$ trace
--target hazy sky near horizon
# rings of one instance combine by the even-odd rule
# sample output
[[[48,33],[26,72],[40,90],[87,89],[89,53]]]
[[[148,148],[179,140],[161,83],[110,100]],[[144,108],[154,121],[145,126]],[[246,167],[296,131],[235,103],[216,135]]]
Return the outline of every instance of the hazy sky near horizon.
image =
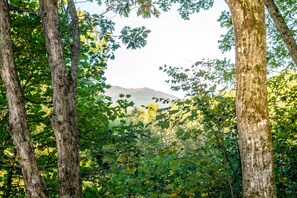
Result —
[[[116,16],[112,19],[116,24],[116,32],[119,32],[125,26],[137,27],[144,26],[151,31],[147,40],[147,45],[141,49],[133,50],[127,49],[123,46],[115,52],[115,60],[109,60],[106,72],[107,83],[128,88],[135,88],[148,87],[156,90],[161,91],[180,97],[184,95],[182,92],[174,92],[170,90],[170,85],[164,82],[168,78],[166,74],[159,70],[160,66],[168,65],[175,66],[188,67],[197,61],[206,58],[221,58],[225,57],[234,59],[234,51],[223,55],[218,48],[218,41],[221,35],[225,33],[225,30],[221,28],[217,20],[220,15],[222,10],[227,10],[228,8],[224,0],[215,0],[214,7],[206,11],[201,11],[200,13],[191,15],[189,20],[183,20],[176,10],[179,7],[174,7],[169,12],[163,13],[157,18],[144,19],[136,16],[133,12],[129,18]],[[85,3],[78,6],[92,13],[99,12],[100,9],[92,4]]]

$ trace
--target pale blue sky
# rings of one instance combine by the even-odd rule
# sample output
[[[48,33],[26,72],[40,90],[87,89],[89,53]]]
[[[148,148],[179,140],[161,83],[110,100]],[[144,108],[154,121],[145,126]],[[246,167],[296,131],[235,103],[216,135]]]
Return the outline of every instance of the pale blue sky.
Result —
[[[106,71],[107,83],[120,86],[127,88],[135,88],[148,87],[156,90],[161,91],[181,97],[183,97],[183,93],[174,92],[170,90],[170,85],[164,82],[168,78],[163,72],[159,71],[159,66],[167,65],[187,67],[199,60],[203,58],[221,58],[226,57],[234,59],[234,51],[227,54],[222,54],[218,49],[218,40],[224,32],[217,21],[222,10],[228,9],[224,0],[216,0],[213,8],[190,16],[190,20],[185,21],[181,18],[176,10],[177,6],[167,13],[162,13],[159,18],[144,19],[133,14],[128,18],[121,17],[117,16],[113,18],[116,24],[116,31],[120,31],[125,26],[129,26],[133,27],[144,26],[151,30],[145,48],[134,50],[128,50],[123,47],[116,51],[116,59],[108,62],[108,66]],[[86,4],[79,6],[92,12],[101,10],[93,5]]]

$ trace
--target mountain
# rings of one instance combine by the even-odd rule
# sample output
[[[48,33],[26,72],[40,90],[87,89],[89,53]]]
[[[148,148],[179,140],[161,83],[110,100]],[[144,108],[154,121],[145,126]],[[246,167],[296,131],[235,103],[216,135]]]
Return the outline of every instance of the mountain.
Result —
[[[106,95],[111,97],[114,103],[119,99],[121,99],[119,94],[127,95],[131,95],[131,97],[127,99],[134,102],[136,107],[140,107],[143,105],[145,106],[151,103],[157,103],[153,99],[154,98],[160,98],[174,100],[179,99],[178,97],[170,95],[166,93],[159,91],[154,90],[146,87],[144,88],[125,88],[118,86],[110,86],[112,87],[104,91]],[[169,104],[164,104],[159,102],[156,104],[158,104],[160,108],[164,108],[169,106]]]

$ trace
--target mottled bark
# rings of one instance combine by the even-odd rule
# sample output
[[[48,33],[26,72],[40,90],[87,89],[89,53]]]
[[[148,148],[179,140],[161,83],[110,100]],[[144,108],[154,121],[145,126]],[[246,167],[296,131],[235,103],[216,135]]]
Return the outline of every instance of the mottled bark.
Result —
[[[59,30],[59,21],[57,0],[40,0],[40,12],[43,23],[43,27],[45,35],[46,45],[51,73],[53,94],[53,114],[51,118],[51,124],[55,135],[58,153],[58,166],[59,188],[59,197],[70,197],[68,198],[82,197],[81,186],[81,182],[79,168],[79,158],[78,135],[76,111],[76,100],[75,96],[76,88],[76,78],[73,78],[72,69],[70,73],[66,68],[62,45],[61,34]]]
[[[276,27],[286,45],[290,55],[297,66],[297,44],[291,31],[287,25],[282,15],[274,1],[275,0],[266,0],[265,4],[268,10],[270,15],[273,20]]]
[[[239,136],[239,144],[242,168],[243,190],[243,196],[252,198],[259,197],[271,198],[276,197],[274,182],[272,143],[272,137],[269,124],[268,106],[267,102],[266,67],[266,41],[264,0],[226,0],[230,8],[235,31],[236,67],[236,105],[237,121]]]
[[[44,183],[40,175],[38,170],[37,163],[31,139],[29,134],[25,104],[21,92],[21,88],[19,80],[17,74],[13,58],[12,46],[10,32],[9,14],[7,2],[6,0],[0,0],[0,71],[6,90],[6,94],[8,102],[9,114],[9,131],[13,140],[14,145],[16,146],[17,152],[19,156],[19,162],[21,167],[26,189],[27,195],[30,197],[34,197],[38,198],[47,197],[47,195]]]

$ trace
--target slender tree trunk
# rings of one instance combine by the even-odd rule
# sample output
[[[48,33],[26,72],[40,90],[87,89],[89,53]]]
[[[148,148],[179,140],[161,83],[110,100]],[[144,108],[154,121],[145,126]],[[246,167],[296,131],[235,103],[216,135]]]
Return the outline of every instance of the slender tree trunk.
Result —
[[[273,20],[282,38],[285,43],[290,54],[290,55],[297,66],[297,44],[290,29],[288,27],[277,6],[274,1],[275,0],[266,0],[265,4],[269,12],[269,13]]]
[[[7,177],[7,181],[6,188],[5,197],[8,198],[10,197],[12,187],[13,177],[14,172],[15,168],[16,155],[17,153],[16,154],[16,149],[14,149],[12,164],[9,167],[9,171]]]
[[[232,180],[231,179],[232,172],[234,172],[232,166],[232,165],[228,159],[227,154],[227,152],[225,148],[224,137],[220,138],[219,137],[219,132],[217,132],[214,128],[212,124],[210,126],[212,131],[214,132],[215,139],[218,146],[219,151],[220,151],[223,156],[223,159],[224,165],[228,170],[228,175],[227,180],[228,178],[228,184],[230,188],[231,196],[233,198],[237,198],[237,195],[234,189]],[[224,127],[220,125],[220,123],[219,122],[219,127],[222,128]]]
[[[20,158],[19,161],[21,167],[27,193],[29,197],[40,198],[47,197],[47,194],[44,183],[40,175],[38,170],[37,163],[31,139],[29,134],[25,104],[21,92],[21,88],[13,60],[12,43],[11,44],[10,30],[9,15],[7,1],[5,0],[0,0],[0,71],[6,90],[6,95],[8,100],[9,116],[9,131],[12,137],[14,145],[16,146],[17,152]]]
[[[223,156],[223,159],[224,165],[228,170],[228,174],[227,178],[228,180],[228,184],[230,188],[231,196],[232,198],[236,198],[237,196],[237,195],[234,189],[232,179],[231,181],[232,169],[232,164],[230,164],[228,159],[226,150],[224,144],[224,138],[223,136],[220,141],[220,137],[219,139],[218,134],[215,134],[215,138],[218,145],[220,151]],[[220,143],[221,142],[223,143]]]
[[[230,8],[235,31],[236,67],[236,104],[237,122],[239,133],[239,143],[243,175],[243,196],[252,198],[259,197],[271,198],[276,197],[274,182],[272,143],[272,137],[269,124],[268,106],[267,102],[266,67],[266,41],[264,0],[226,0]]]
[[[71,65],[71,70],[67,71],[64,57],[61,36],[59,29],[59,21],[57,0],[40,0],[40,10],[43,23],[43,27],[45,34],[46,45],[51,72],[53,95],[53,106],[54,104],[53,114],[51,118],[51,124],[55,135],[58,153],[58,165],[59,187],[59,197],[68,198],[82,197],[82,189],[79,168],[79,156],[78,135],[76,111],[76,100],[75,96],[76,92],[76,83],[77,60],[72,60],[72,62],[76,62],[76,65]],[[72,53],[78,53],[79,50],[79,38],[75,37],[78,41],[72,44],[73,48]],[[75,12],[75,7],[71,7],[72,11]],[[73,19],[72,23],[77,23]]]

